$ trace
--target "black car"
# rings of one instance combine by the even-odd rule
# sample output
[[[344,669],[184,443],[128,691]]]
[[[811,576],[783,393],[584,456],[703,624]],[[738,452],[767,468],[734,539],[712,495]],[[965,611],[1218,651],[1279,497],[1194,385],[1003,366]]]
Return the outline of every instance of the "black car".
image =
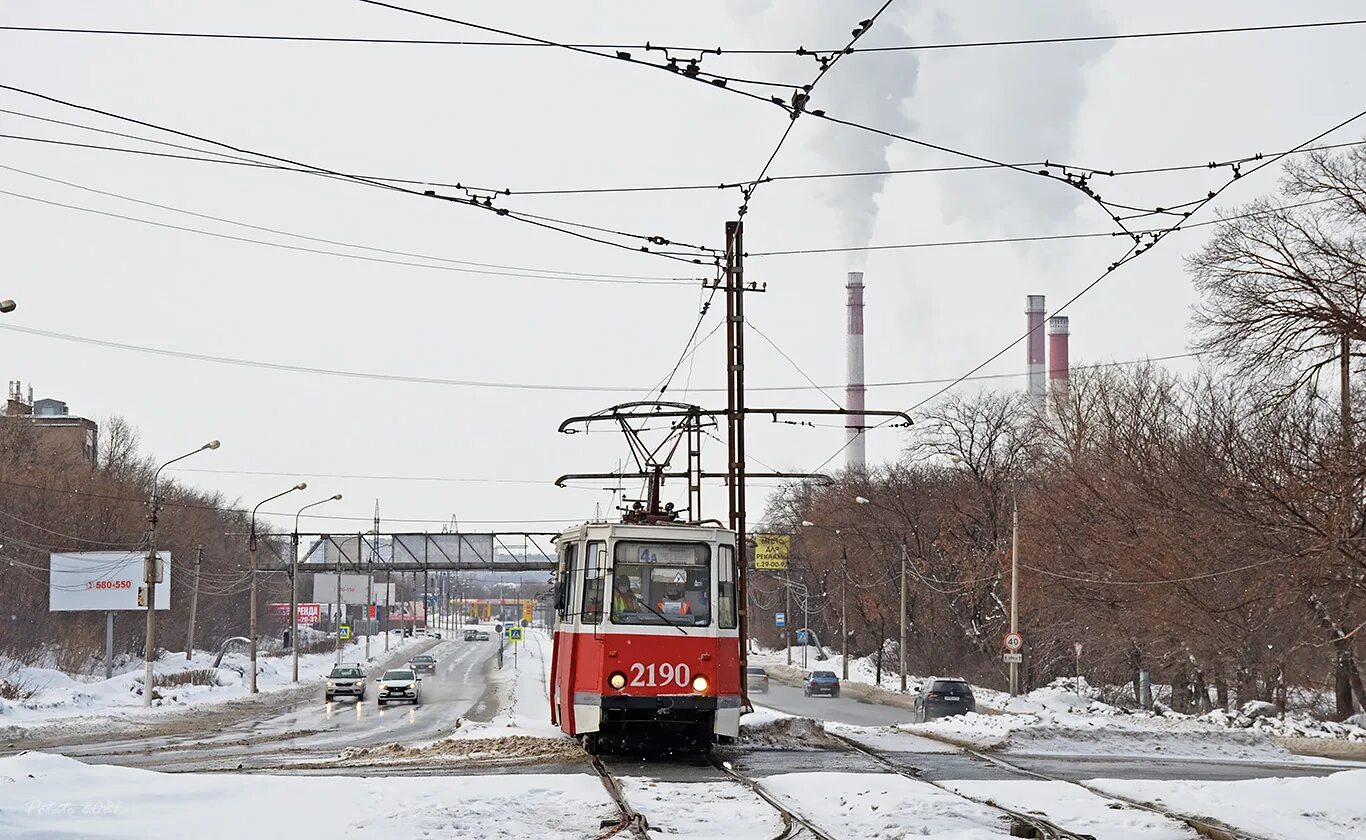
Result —
[[[475,630],[465,630],[463,636],[463,640],[467,642],[472,641],[478,641],[479,632]]]
[[[413,657],[409,664],[415,673],[435,673],[436,660],[433,656],[426,654]]]
[[[943,717],[976,711],[975,698],[970,686],[965,680],[953,678],[949,679],[934,678],[924,682],[915,700],[915,716],[917,721],[924,722]]]

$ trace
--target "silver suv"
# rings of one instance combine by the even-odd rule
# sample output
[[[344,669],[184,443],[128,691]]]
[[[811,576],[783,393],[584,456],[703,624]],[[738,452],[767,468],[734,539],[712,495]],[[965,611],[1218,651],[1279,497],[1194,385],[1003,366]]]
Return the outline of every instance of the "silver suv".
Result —
[[[366,676],[363,667],[357,663],[343,663],[334,667],[327,678],[325,686],[325,701],[330,702],[338,695],[352,696],[360,700],[364,700],[366,687]]]

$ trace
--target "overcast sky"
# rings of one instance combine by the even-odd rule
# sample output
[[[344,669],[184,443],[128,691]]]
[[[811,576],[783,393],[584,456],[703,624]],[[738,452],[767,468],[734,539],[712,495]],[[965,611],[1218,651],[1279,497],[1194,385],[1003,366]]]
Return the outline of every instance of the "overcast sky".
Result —
[[[0,329],[4,373],[94,419],[123,414],[163,460],[219,437],[222,449],[187,460],[176,478],[251,504],[303,478],[311,487],[275,511],[343,492],[345,499],[315,512],[368,520],[378,497],[388,526],[416,531],[456,517],[464,530],[551,530],[589,516],[610,497],[596,488],[554,489],[558,473],[611,470],[626,453],[618,435],[559,436],[560,419],[643,396],[675,363],[696,320],[701,292],[692,284],[613,284],[510,276],[521,269],[652,278],[705,277],[707,270],[567,237],[463,206],[308,175],[170,160],[0,138],[0,191],[190,228],[385,259],[405,259],[231,226],[88,191],[96,190],[315,238],[519,268],[489,275],[385,264],[204,236],[0,194],[2,295],[20,304],[0,325],[214,356],[402,376],[552,385],[623,386],[623,392],[501,389],[362,380],[168,358]],[[336,171],[526,190],[738,181],[756,176],[788,122],[778,108],[653,70],[553,49],[261,42],[0,32],[0,82]],[[1109,170],[1197,163],[1292,147],[1362,109],[1366,27],[847,56],[817,88],[809,107],[1002,161],[1061,160]],[[1124,252],[1120,239],[750,258],[747,277],[769,287],[747,303],[751,324],[842,402],[845,271],[866,270],[867,377],[870,383],[958,376],[1021,334],[1025,294],[1046,294],[1052,310]],[[1113,230],[1101,210],[1064,185],[1009,170],[766,184],[756,192],[745,225],[749,252]],[[559,41],[833,49],[881,2],[461,3],[411,0],[416,7]],[[1355,2],[964,2],[896,0],[864,43],[931,43],[1333,20],[1360,16]],[[4,3],[6,25],[445,39],[490,37],[463,27],[351,2],[17,2]],[[1073,364],[1184,353],[1192,292],[1180,260],[1204,240],[1200,230],[1178,233],[1071,306]],[[740,200],[734,191],[503,197],[511,209],[718,247]],[[964,164],[964,159],[803,117],[771,168],[774,175]],[[842,429],[776,426],[757,418],[750,424],[750,454],[773,469],[812,470],[843,446]],[[1223,185],[1225,174],[1199,171],[1096,183],[1107,200],[1172,206]],[[681,367],[670,396],[722,408],[724,376],[724,330]],[[809,81],[815,62],[793,56],[709,56],[706,71],[787,83]],[[0,108],[177,142],[175,137],[1,90]],[[152,149],[149,145],[0,112],[0,133]],[[805,377],[757,334],[750,334],[750,385],[803,385]],[[934,391],[932,386],[870,388],[869,408],[906,408]],[[1227,209],[1275,187],[1273,169],[1234,185],[1216,204]],[[884,429],[869,436],[869,461],[896,459],[906,433]],[[753,395],[750,404],[831,405],[818,391]],[[1022,344],[983,372],[1022,374]],[[724,516],[724,490],[707,489],[707,515]],[[365,528],[347,519],[315,519],[319,530]],[[707,465],[724,469],[725,447],[713,443]],[[1361,140],[1360,123],[1327,139]],[[761,513],[764,491],[756,485],[750,515]],[[701,335],[719,323],[719,305],[703,323]],[[1000,379],[987,387],[1022,387],[1022,379]]]

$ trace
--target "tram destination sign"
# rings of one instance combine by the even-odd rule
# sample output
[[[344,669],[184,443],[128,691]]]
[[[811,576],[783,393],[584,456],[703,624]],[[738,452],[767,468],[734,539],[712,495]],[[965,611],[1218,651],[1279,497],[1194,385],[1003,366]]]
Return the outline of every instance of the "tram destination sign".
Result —
[[[766,570],[787,570],[788,564],[791,536],[786,534],[755,534],[755,568]]]

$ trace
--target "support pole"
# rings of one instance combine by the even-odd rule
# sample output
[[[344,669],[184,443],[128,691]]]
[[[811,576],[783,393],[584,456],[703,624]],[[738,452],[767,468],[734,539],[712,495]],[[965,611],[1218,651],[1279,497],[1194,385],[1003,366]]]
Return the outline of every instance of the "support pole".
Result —
[[[907,552],[904,542],[902,548],[900,575],[900,622],[898,652],[899,656],[900,690],[903,694],[907,691],[907,592],[908,586],[907,575]]]
[[[299,631],[298,612],[298,560],[299,536],[296,529],[291,536],[290,578],[291,592],[290,620],[291,674],[291,682],[295,684],[299,683],[299,644],[298,635]]]
[[[1019,549],[1019,523],[1018,500],[1012,497],[1012,541],[1010,591],[1010,633],[1018,633],[1018,571]],[[1011,662],[1009,666],[1009,694],[1016,697],[1019,692],[1019,663]]]
[[[250,685],[250,694],[258,693],[257,677],[257,577],[256,541],[254,531],[250,544],[250,609],[249,632],[249,647],[251,664]]]
[[[847,550],[842,548],[841,585],[841,635],[842,679],[847,682],[849,678],[848,645],[849,635],[847,625],[847,585],[848,581],[847,558]]]
[[[337,564],[337,577],[335,615],[335,639],[336,661],[338,665],[341,661],[341,626],[343,621],[341,571],[340,558]]]
[[[367,594],[365,612],[366,616],[365,657],[368,662],[370,658],[370,639],[372,632],[373,623],[371,619],[371,612],[374,608],[373,577],[373,566],[367,572]]]
[[[792,663],[791,648],[791,632],[787,628],[787,624],[791,619],[792,615],[790,606],[791,604],[791,585],[785,581],[784,586],[785,606],[783,631],[786,655],[786,665],[790,667]]]
[[[201,565],[203,554],[203,548],[201,544],[196,550],[195,573],[187,631],[186,654],[186,661],[190,660],[192,655],[196,625],[197,605],[200,583]]]
[[[106,643],[105,647],[106,659],[106,669],[105,667],[106,680],[112,679],[113,673],[113,645],[114,611],[106,611]]]
[[[384,614],[382,621],[382,626],[384,631],[385,643],[385,651],[388,652],[390,644],[390,612],[392,600],[392,572],[386,569],[386,581],[385,596],[386,600]]]

